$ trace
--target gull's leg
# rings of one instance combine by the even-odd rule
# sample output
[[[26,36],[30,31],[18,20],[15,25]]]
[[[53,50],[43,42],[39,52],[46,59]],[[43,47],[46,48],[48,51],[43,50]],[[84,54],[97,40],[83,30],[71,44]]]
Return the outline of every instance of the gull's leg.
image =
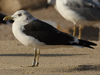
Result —
[[[27,66],[30,67],[35,67],[36,61],[37,52],[37,48],[34,48],[34,56],[33,61],[31,66]]]
[[[33,64],[32,66],[34,67],[36,62],[37,50],[37,48],[34,48],[34,53]]]
[[[37,49],[37,57],[35,66],[38,66],[39,65],[39,61],[40,49]]]
[[[77,27],[78,26],[74,25],[74,29],[73,36],[75,36]]]
[[[82,25],[79,25],[79,39],[81,39],[81,37]]]

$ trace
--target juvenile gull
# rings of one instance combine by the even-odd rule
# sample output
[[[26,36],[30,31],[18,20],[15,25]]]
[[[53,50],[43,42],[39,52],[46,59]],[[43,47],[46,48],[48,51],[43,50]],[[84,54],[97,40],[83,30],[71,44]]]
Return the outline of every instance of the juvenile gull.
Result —
[[[60,31],[55,28],[49,24],[39,20],[35,18],[28,12],[24,10],[20,10],[16,12],[11,16],[8,16],[3,19],[6,20],[12,20],[10,19],[14,20],[14,22],[12,26],[12,31],[15,37],[23,44],[27,46],[35,48],[34,49],[34,56],[33,63],[32,67],[37,66],[38,66],[39,62],[40,49],[49,48],[58,48],[58,46],[61,47],[66,47],[68,45],[82,47],[86,47],[94,49],[93,48],[92,46],[91,48],[91,45],[96,46],[97,44],[87,41],[79,39],[68,34]]]
[[[79,25],[79,38],[81,38],[81,33],[82,25],[93,25],[100,22],[100,2],[99,4],[98,0],[92,0],[94,1],[90,0],[48,0],[48,5],[53,4],[54,4],[54,1],[56,3],[55,6],[57,10],[65,19],[74,23],[74,29],[73,36],[75,36],[76,30],[76,25]]]

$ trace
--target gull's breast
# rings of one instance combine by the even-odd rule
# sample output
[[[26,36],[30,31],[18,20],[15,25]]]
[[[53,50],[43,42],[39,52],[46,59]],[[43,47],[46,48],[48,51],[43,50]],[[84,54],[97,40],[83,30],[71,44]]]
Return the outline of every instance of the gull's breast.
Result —
[[[21,26],[17,24],[14,23],[12,27],[12,31],[14,35],[17,39],[18,40],[23,44],[27,46],[35,46],[33,47],[40,45],[38,46],[44,45],[44,43],[39,41],[40,40],[36,39],[32,36],[26,35],[23,31]]]

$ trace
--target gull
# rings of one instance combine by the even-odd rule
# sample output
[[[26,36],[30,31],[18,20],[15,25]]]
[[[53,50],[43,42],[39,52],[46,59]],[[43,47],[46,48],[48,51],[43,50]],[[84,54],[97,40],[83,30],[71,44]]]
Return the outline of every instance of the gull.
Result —
[[[49,24],[42,21],[33,17],[28,11],[22,10],[20,10],[16,12],[11,16],[8,16],[3,19],[6,20],[14,20],[14,23],[12,25],[12,31],[15,37],[23,44],[27,46],[35,48],[34,49],[34,56],[33,63],[31,67],[34,67],[39,65],[39,61],[40,49],[47,49],[54,48],[63,47],[67,47],[67,45],[69,45],[79,47],[86,47],[94,49],[92,46],[96,46],[98,44],[95,44],[95,43],[80,39],[79,39],[68,34],[60,31]]]
[[[3,19],[6,15],[7,17],[7,15],[0,13],[0,25],[1,23],[4,24],[11,25],[13,22],[13,20],[3,21]]]
[[[49,0],[47,1],[48,3],[47,7],[48,6],[51,4],[55,4],[55,6],[58,12],[67,20],[74,23],[74,30],[73,35],[74,37],[76,33],[76,29],[77,27],[75,26],[79,25],[79,40],[81,38],[81,34],[82,26],[85,25],[93,25],[97,23],[100,23],[100,2],[99,4],[98,0],[92,0],[94,1],[90,0]]]

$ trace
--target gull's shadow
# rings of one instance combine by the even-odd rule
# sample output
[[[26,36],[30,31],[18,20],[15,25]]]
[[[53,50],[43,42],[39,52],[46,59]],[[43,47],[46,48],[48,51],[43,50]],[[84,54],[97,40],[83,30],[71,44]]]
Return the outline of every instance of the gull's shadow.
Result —
[[[56,57],[59,56],[57,57],[62,56],[77,56],[88,55],[86,54],[40,54],[40,56],[45,57]],[[32,56],[33,58],[34,54],[0,54],[0,56],[26,56],[31,57]]]
[[[64,67],[56,68],[51,71],[55,72],[71,72],[78,71],[76,72],[81,71],[100,71],[100,64],[96,65],[79,65],[75,67],[71,66],[73,67]]]
[[[91,70],[96,71],[100,71],[100,64],[96,65],[78,65],[78,67],[76,67],[72,70],[81,71],[86,71]]]

